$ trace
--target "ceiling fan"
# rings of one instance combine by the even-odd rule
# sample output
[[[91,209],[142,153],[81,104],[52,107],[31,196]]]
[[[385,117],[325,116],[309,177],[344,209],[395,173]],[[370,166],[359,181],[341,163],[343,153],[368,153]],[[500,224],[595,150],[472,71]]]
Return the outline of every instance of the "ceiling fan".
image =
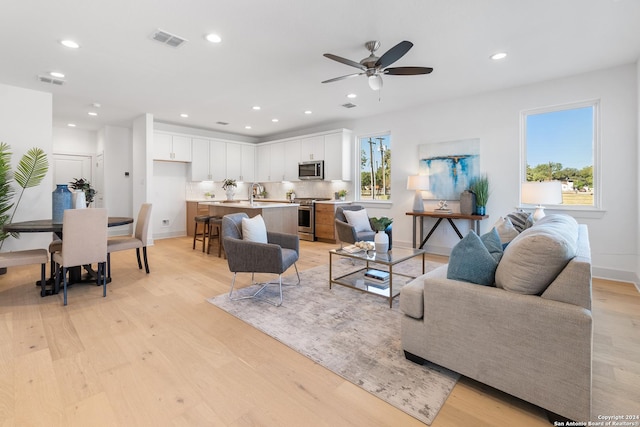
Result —
[[[414,44],[408,41],[402,41],[387,51],[380,57],[375,56],[375,52],[380,46],[380,41],[369,41],[365,43],[366,49],[370,51],[370,55],[359,62],[354,61],[335,55],[326,52],[324,56],[328,58],[347,65],[360,69],[361,72],[351,74],[323,81],[322,83],[328,83],[366,74],[371,89],[376,90],[381,90],[383,83],[382,78],[382,74],[397,75],[413,75],[428,74],[432,72],[434,68],[410,66],[386,68],[390,65],[397,61],[409,51]]]

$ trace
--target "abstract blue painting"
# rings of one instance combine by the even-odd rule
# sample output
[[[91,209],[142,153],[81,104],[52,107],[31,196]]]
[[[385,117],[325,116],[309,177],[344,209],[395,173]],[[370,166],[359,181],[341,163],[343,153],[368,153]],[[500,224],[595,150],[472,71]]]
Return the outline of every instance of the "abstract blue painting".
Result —
[[[429,176],[430,195],[426,199],[445,200],[459,200],[462,192],[468,188],[472,180],[480,176],[480,160],[479,156],[480,144],[480,139],[463,140],[423,144],[419,145],[419,168],[420,174],[425,174]]]

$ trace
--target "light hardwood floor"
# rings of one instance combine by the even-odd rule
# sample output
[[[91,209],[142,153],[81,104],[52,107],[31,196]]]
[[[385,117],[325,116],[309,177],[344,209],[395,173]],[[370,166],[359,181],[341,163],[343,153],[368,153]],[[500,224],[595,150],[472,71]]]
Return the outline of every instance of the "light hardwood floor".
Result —
[[[191,238],[157,240],[149,250],[151,275],[137,269],[134,251],[113,253],[113,282],[109,285],[107,298],[103,298],[101,288],[93,285],[75,285],[69,291],[69,306],[62,306],[62,295],[41,298],[35,283],[40,272],[37,266],[13,268],[0,279],[0,426],[97,426],[104,425],[137,426],[419,426],[423,424],[205,301],[209,297],[228,292],[231,277],[225,260],[191,249]],[[640,414],[640,296],[632,284],[594,280],[594,395],[593,415]],[[543,410],[463,377],[457,384],[432,426],[548,426]],[[336,245],[301,241],[302,253],[298,266],[301,271],[328,262],[327,250]],[[447,261],[444,257],[429,256],[432,260]],[[388,309],[381,298],[381,309]]]

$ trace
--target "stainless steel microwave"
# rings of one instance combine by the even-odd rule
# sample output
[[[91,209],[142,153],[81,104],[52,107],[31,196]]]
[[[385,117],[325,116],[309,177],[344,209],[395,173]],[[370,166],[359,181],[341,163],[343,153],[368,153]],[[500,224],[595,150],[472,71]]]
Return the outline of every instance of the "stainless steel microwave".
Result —
[[[312,161],[300,162],[298,166],[298,176],[300,180],[324,180],[324,161],[320,160],[321,161]]]

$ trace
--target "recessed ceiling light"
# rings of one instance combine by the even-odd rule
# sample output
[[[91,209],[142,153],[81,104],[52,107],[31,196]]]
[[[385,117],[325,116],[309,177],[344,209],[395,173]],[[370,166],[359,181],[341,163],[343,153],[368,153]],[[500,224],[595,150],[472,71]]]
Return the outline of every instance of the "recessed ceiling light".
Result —
[[[273,117],[272,122],[275,123],[279,122],[279,119],[275,118],[274,119]]]
[[[307,115],[313,114],[312,113],[312,111],[311,110],[307,110],[303,113]]]
[[[71,127],[76,127],[76,124],[72,123],[68,123],[68,125],[66,126]]]
[[[357,97],[357,95],[353,93],[351,93],[347,95],[347,98],[353,99]]]
[[[245,126],[245,129],[251,129],[253,128],[249,125]]]
[[[256,105],[257,106],[253,106],[252,109],[255,110],[256,110],[256,111],[261,109],[261,107]]]
[[[80,46],[78,43],[72,40],[67,40],[69,39],[60,41],[60,43],[64,46],[68,48],[74,49],[78,49]]]
[[[219,35],[212,33],[205,35],[206,40],[213,43],[220,43],[222,39],[221,38]]]
[[[53,71],[49,73],[52,77],[60,78],[64,78],[65,76],[64,74],[60,72]]]
[[[181,113],[180,116],[180,117],[184,118],[188,118],[189,116],[189,115],[185,113]]]
[[[89,114],[87,115],[94,116],[98,116],[98,113],[92,111],[87,113]]]
[[[99,103],[93,103],[92,106],[96,108],[101,108],[101,104]]]
[[[507,56],[507,53],[503,52],[499,52],[490,56],[490,59],[494,60],[498,60],[503,59]]]

